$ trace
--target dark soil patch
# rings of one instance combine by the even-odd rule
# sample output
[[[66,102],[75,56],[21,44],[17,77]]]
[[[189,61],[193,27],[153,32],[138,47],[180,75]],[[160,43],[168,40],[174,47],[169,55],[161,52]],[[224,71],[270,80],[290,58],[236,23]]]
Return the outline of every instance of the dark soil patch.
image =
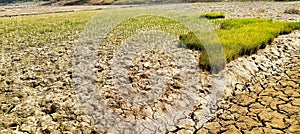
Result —
[[[79,5],[103,5],[107,3],[106,0],[53,0],[51,1],[50,1],[46,3],[45,3],[41,5],[47,6],[51,5],[60,6],[64,6]]]

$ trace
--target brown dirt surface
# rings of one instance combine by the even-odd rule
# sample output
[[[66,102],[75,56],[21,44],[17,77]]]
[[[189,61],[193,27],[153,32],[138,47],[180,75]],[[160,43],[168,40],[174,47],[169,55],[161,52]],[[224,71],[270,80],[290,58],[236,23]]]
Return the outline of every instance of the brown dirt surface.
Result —
[[[195,106],[195,110],[173,119],[162,116],[165,109],[171,109],[167,114],[178,114],[168,103],[172,104],[172,100],[178,99],[178,93],[176,88],[182,88],[184,84],[177,86],[178,81],[170,81],[170,96],[165,96],[160,103],[152,104],[157,110],[150,106],[138,107],[123,105],[118,106],[122,100],[118,98],[111,89],[107,91],[107,102],[113,102],[109,109],[113,109],[115,113],[121,113],[125,116],[136,117],[148,121],[144,125],[163,128],[167,123],[168,127],[162,129],[171,133],[226,133],[230,134],[241,133],[300,133],[300,127],[300,58],[300,30],[285,35],[279,36],[268,46],[254,55],[242,57],[229,63],[224,71],[226,75],[226,96],[217,104],[216,114],[203,126],[197,124],[202,116],[199,108]],[[100,133],[105,131],[97,126],[80,108],[77,96],[74,92],[74,75],[72,71],[72,60],[77,40],[55,43],[36,48],[32,47],[23,49],[19,52],[1,51],[0,78],[1,82],[0,93],[0,133]],[[284,13],[286,9],[299,9],[300,3],[278,2],[234,2],[230,3],[210,3],[186,4],[158,5],[137,7],[144,9],[191,10],[199,12],[220,11],[226,12],[226,18],[239,18],[250,17],[271,18],[277,20],[300,22],[299,14]],[[122,6],[42,6],[2,6],[0,10],[0,16],[11,16],[86,10],[93,10],[101,8],[118,8]],[[136,62],[141,60],[141,56],[136,58],[130,71],[132,75],[130,84],[135,86],[135,91],[141,94],[153,91],[144,84],[149,81],[147,77],[153,75],[158,60],[147,60],[151,56],[160,59],[162,55],[149,55],[144,55],[145,62]],[[113,51],[104,46],[103,54],[99,55],[99,65],[95,64],[96,76],[100,78],[102,73],[107,74],[111,73],[108,66],[110,62],[104,62],[113,56]],[[157,66],[169,75],[168,70],[176,70],[175,66],[168,63]],[[204,80],[200,87],[204,90],[209,90],[209,80]],[[145,128],[148,133],[163,133],[151,128]],[[107,90],[110,85],[109,81],[105,81]],[[13,75],[6,77],[12,71],[17,72]],[[157,121],[150,119],[149,114],[155,119],[162,119]],[[22,57],[28,57],[28,61],[22,61]],[[103,116],[109,116],[109,113],[99,113]],[[205,74],[206,78],[211,78],[209,74]],[[104,75],[109,79],[113,78],[108,75]],[[184,76],[173,75],[179,78]],[[107,57],[103,56],[107,52]]]
[[[110,4],[110,1],[108,0],[53,0],[49,2],[47,2],[41,5],[46,5],[50,6],[48,5],[63,6],[78,5],[99,5]]]
[[[80,11],[95,10],[99,10],[104,7],[96,6],[67,6],[63,7],[57,6],[42,6],[44,7],[38,6],[3,6],[1,11],[1,8],[0,11],[0,17],[9,17],[16,16],[33,15],[44,14],[53,13],[72,12]]]
[[[92,6],[88,5],[82,5],[64,6],[49,6],[31,5],[19,5],[15,6],[0,6],[0,17],[11,17],[15,16],[34,15],[45,14],[56,13],[71,12],[86,11],[95,10],[99,10],[107,8],[117,8],[132,7],[132,5],[123,5],[117,6],[111,5],[96,5]]]

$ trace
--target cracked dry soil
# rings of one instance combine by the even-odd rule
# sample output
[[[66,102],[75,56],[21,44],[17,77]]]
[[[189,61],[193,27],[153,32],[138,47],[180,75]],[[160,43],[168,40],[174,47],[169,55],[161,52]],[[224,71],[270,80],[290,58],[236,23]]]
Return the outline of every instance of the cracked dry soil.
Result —
[[[218,101],[216,112],[205,125],[196,125],[201,115],[201,108],[196,108],[178,120],[170,120],[174,122],[181,122],[180,124],[168,128],[170,133],[255,133],[300,133],[300,70],[300,31],[294,31],[293,33],[280,36],[274,40],[272,44],[254,55],[239,58],[227,64],[225,70],[218,74],[221,77],[225,78],[226,88],[224,94],[224,98]],[[74,91],[74,83],[72,79],[72,57],[76,41],[70,41],[57,44],[49,44],[42,47],[30,47],[22,50],[14,51],[1,51],[0,76],[0,133],[102,133],[107,133],[80,109],[80,104]],[[148,82],[142,80],[150,75],[136,75],[142,70],[154,71],[145,66],[145,63],[136,63],[137,68],[131,67],[132,83],[136,82],[135,88],[141,92],[147,92],[147,86],[136,84]],[[277,3],[276,7],[281,7],[279,11],[265,9],[267,14],[274,14],[275,19],[296,21],[300,19],[299,15],[290,15],[284,16],[282,11],[287,3]],[[213,76],[201,72],[200,88],[207,92],[211,86],[210,82]],[[219,6],[231,11],[229,17],[247,17],[248,13],[236,15],[234,9],[238,9],[239,3],[235,4],[226,4]],[[109,66],[104,66],[100,65],[95,65],[96,76],[99,77],[100,72],[110,71]],[[208,8],[200,7],[191,10],[214,10],[217,6],[212,4]],[[182,88],[182,86],[170,85],[173,89]],[[269,3],[265,4],[266,7],[276,5],[276,3]],[[129,114],[138,113],[138,110],[133,113],[133,109],[129,109]],[[166,63],[160,66],[170,66],[176,67],[176,65],[170,65]],[[171,8],[181,8],[181,5],[175,5]],[[155,65],[158,60],[149,61]],[[255,9],[257,4],[249,4]],[[168,68],[166,72],[172,72],[172,68]],[[138,118],[143,119],[143,115],[137,115]],[[155,133],[155,130],[149,129],[149,132]],[[159,59],[162,58],[159,54],[155,56]],[[249,9],[242,11],[242,13],[253,9]],[[189,8],[185,5],[182,9]],[[267,15],[263,13],[262,18]],[[224,9],[218,8],[219,11]],[[141,59],[136,59],[136,62]]]
[[[299,30],[288,35],[281,36],[273,41],[272,45],[261,51],[256,55],[248,57],[248,61],[244,58],[239,58],[236,64],[245,65],[249,67],[240,67],[243,69],[238,69],[235,71],[242,71],[246,69],[246,73],[253,73],[250,77],[246,78],[244,74],[236,76],[243,80],[234,84],[234,88],[231,88],[232,95],[226,97],[225,101],[219,103],[217,112],[207,125],[199,130],[198,133],[299,133],[300,127],[300,111],[299,102],[300,93],[299,89],[300,77],[300,48],[299,50],[300,42],[300,35]],[[255,64],[257,66],[251,69],[251,64]],[[227,77],[234,78],[229,73]],[[226,71],[231,72],[228,67]]]

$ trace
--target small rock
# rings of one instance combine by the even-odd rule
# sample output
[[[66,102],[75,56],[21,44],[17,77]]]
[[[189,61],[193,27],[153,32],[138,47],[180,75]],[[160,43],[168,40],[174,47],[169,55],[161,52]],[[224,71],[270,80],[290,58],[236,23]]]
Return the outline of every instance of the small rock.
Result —
[[[236,83],[235,85],[235,89],[241,91],[243,90],[244,86],[244,84],[240,83]]]
[[[144,62],[144,67],[148,68],[152,65],[151,64],[150,62],[146,62],[145,64]]]

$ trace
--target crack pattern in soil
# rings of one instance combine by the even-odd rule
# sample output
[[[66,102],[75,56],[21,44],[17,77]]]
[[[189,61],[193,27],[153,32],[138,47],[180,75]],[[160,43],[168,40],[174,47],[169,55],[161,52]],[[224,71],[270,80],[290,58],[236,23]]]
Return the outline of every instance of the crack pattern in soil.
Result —
[[[290,34],[278,37],[272,44],[254,55],[240,58],[227,64],[227,68],[223,76],[221,72],[220,77],[225,77],[226,81],[225,99],[219,101],[216,110],[216,114],[204,125],[199,123],[199,117],[202,117],[201,106],[197,106],[192,109],[190,113],[184,113],[182,118],[174,119],[165,119],[171,122],[181,122],[174,125],[164,126],[160,126],[167,133],[284,133],[299,133],[300,129],[299,115],[300,103],[300,90],[299,92],[300,74],[300,50],[300,31],[295,31]],[[23,49],[15,52],[1,49],[0,57],[0,133],[108,133],[97,127],[97,122],[94,122],[80,110],[79,103],[73,89],[76,85],[72,79],[76,77],[72,71],[72,61],[75,41],[70,41]],[[262,4],[253,3],[231,4],[225,4],[223,9],[218,6],[211,5],[207,11],[217,10],[230,12],[229,17],[249,17],[248,11],[253,7],[254,16],[267,17],[270,13],[272,18],[291,21],[299,20],[299,15],[294,14],[285,16],[282,11],[292,4],[298,7],[298,3],[268,3],[262,7],[265,11],[257,12]],[[107,75],[112,68],[106,64],[101,64],[95,63],[95,77],[100,79],[95,79],[96,82],[104,84],[98,87],[105,89],[103,76],[113,79],[112,75]],[[200,87],[197,91],[201,94],[208,94],[210,89],[212,76],[204,72],[200,74]],[[99,59],[106,54],[111,60],[114,56],[106,53],[114,53],[113,49],[102,48],[99,53]],[[142,125],[145,132],[160,133],[143,123]],[[135,70],[132,66],[128,74],[137,74],[139,70]],[[142,76],[136,76],[131,78],[133,83],[139,79],[142,81]],[[146,116],[131,113],[131,115],[136,115],[137,119],[142,119]],[[200,6],[193,9],[203,11],[204,6]],[[143,87],[138,85],[136,90],[140,90]],[[137,66],[143,66],[147,61],[146,59],[144,64],[137,64]],[[108,115],[111,113],[99,113],[102,115]],[[275,9],[279,6],[270,7],[279,4],[280,9]],[[245,7],[244,4],[247,4],[247,9],[238,7]],[[179,5],[174,5],[173,8],[179,8]],[[176,77],[184,77],[181,75],[173,75]],[[183,6],[188,10],[190,7]],[[132,61],[138,61],[138,58]],[[110,61],[102,61],[107,63]],[[117,108],[115,113],[118,113]]]
[[[269,46],[265,49],[260,51],[257,55],[241,58],[229,64],[228,66],[233,66],[230,64],[244,64],[246,68],[248,64],[247,72],[241,72],[244,73],[254,71],[255,73],[246,78],[241,75],[237,77],[240,77],[241,82],[236,81],[233,87],[228,84],[227,87],[232,87],[229,92],[233,94],[226,97],[225,102],[220,103],[217,112],[211,121],[205,126],[198,131],[198,133],[297,133],[300,131],[299,112],[299,101],[300,93],[299,88],[300,68],[300,34],[298,30],[288,35],[283,35],[278,38]],[[227,71],[233,71],[237,72],[242,69],[227,68]],[[227,73],[228,81],[234,77],[230,76],[231,73]],[[258,66],[248,66],[252,63],[256,64]],[[265,56],[271,57],[266,59]]]

